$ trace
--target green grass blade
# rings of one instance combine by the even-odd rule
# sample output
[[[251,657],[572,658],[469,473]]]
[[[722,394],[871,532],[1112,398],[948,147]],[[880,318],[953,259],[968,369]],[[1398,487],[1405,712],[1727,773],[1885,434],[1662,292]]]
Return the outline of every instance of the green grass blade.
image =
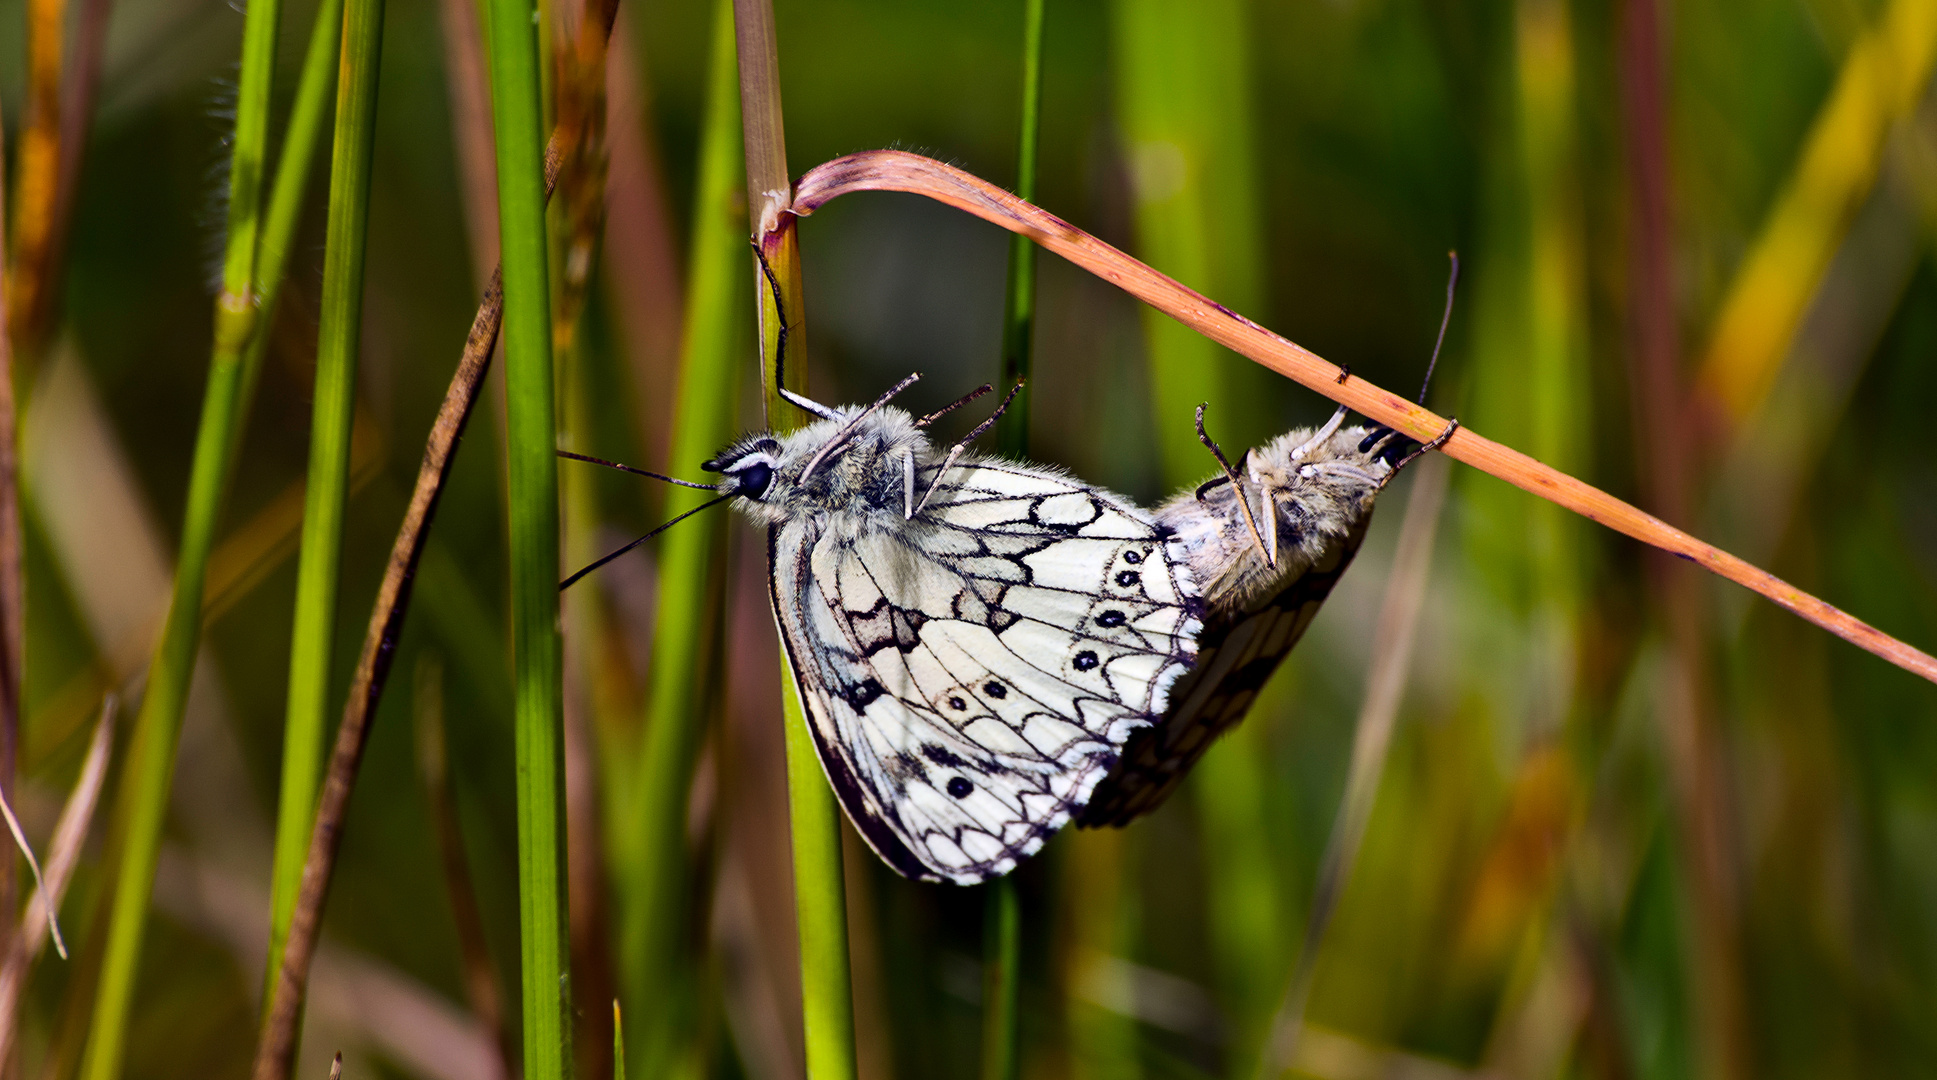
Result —
[[[256,0],[246,12],[230,179],[230,195],[222,293],[217,299],[212,357],[192,461],[182,536],[168,616],[151,667],[118,800],[124,840],[110,905],[108,934],[81,1073],[85,1080],[115,1080],[121,1072],[128,1022],[178,741],[201,630],[201,609],[208,560],[234,454],[241,432],[242,357],[258,325],[255,285],[256,235],[280,0]]]
[[[856,1064],[839,813],[809,732],[790,664],[783,655],[783,706],[807,1075],[814,1080],[841,1080],[855,1076]],[[796,221],[779,213],[791,202],[792,183],[787,167],[778,70],[778,49],[770,0],[735,0],[735,32],[739,68],[750,224],[778,293],[762,284],[758,291],[763,383],[769,427],[780,431],[799,425],[801,412],[778,397],[777,365],[784,327],[787,353],[786,388],[805,393],[804,312]]]
[[[1261,212],[1253,146],[1247,5],[1237,0],[1180,6],[1153,0],[1116,0],[1111,11],[1118,105],[1132,172],[1138,252],[1149,263],[1239,311],[1260,315],[1264,291]],[[1249,1075],[1283,977],[1287,940],[1271,842],[1264,830],[1264,716],[1255,716],[1205,756],[1191,785],[1205,848],[1207,922],[1222,1002],[1231,1021],[1230,1075]],[[1208,402],[1211,431],[1234,454],[1268,434],[1257,374],[1214,343],[1153,310],[1143,311],[1155,427],[1164,481],[1172,489],[1198,482],[1215,468],[1195,436],[1191,414],[1198,402]]]
[[[984,888],[984,977],[981,1073],[983,1080],[1014,1080],[1018,1072],[1020,1053],[1017,1004],[1020,958],[1020,910],[1013,875],[994,881]],[[1029,454],[1030,378],[1034,327],[1036,244],[1018,233],[1011,237],[1003,340],[1002,375],[1004,384],[1024,384],[997,425],[997,445],[1004,455],[1022,458]],[[1043,34],[1046,0],[1025,0],[1021,107],[1015,192],[1026,201],[1035,199],[1041,103]]]
[[[1027,386],[1032,367],[1037,246],[1022,234],[1011,236],[1003,343],[1002,382],[1011,385],[1018,382],[1026,383],[996,427],[998,451],[1007,456],[1027,457],[1031,391]],[[1046,0],[1025,0],[1022,96],[1015,193],[1024,200],[1035,201],[1041,101],[1043,33]]]
[[[626,1063],[622,1012],[619,1001],[615,999],[613,1003],[613,1030],[614,1036],[613,1059],[613,1080],[626,1080]]]
[[[358,0],[346,11],[335,118],[310,449],[291,648],[281,783],[272,881],[269,980],[279,970],[308,847],[325,752],[338,606],[338,595],[364,285],[364,266],[384,0]]]
[[[1021,930],[1020,905],[1013,873],[985,885],[982,1057],[981,1080],[1015,1080],[1019,1070],[1019,1027],[1018,998]]]
[[[828,785],[802,707],[790,664],[784,672],[783,700],[792,847],[796,879],[796,913],[800,943],[803,1015],[808,1077],[812,1080],[840,1080],[856,1076],[851,981],[838,805]]]
[[[634,1000],[662,1000],[663,1006],[638,1012],[637,1074],[663,1076],[691,1042],[697,1015],[692,995],[676,992],[695,985],[687,903],[692,888],[686,828],[690,789],[711,700],[716,698],[723,674],[721,647],[727,512],[719,509],[667,532],[661,547],[658,608],[634,819],[637,875],[626,911],[627,975]],[[732,0],[715,0],[712,54],[701,146],[676,416],[669,461],[677,473],[710,458],[733,434],[743,333],[746,278],[745,222],[735,199],[744,176]],[[668,520],[703,503],[708,493],[672,486],[665,492],[663,517]]]
[[[515,697],[524,1063],[526,1080],[564,1080],[572,1060],[563,804],[562,660],[559,633],[559,508],[543,164],[544,136],[537,33],[532,5],[518,0],[490,0],[488,45],[496,145],[504,294],[504,348],[507,403],[512,626]]]
[[[260,332],[252,335],[243,360],[239,404],[245,417],[251,411],[255,389],[271,336],[267,331],[277,308],[297,227],[300,223],[314,158],[320,145],[337,71],[344,0],[323,0],[317,8],[294,102],[291,108],[264,219],[257,262]]]

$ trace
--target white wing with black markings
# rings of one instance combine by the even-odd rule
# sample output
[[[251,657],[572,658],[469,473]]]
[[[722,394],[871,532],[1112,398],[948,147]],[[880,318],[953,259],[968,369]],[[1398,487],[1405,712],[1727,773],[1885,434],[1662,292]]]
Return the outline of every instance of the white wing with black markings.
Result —
[[[1119,498],[1054,471],[972,458],[951,468],[915,518],[884,528],[876,518],[798,517],[771,526],[769,538],[773,606],[829,779],[863,836],[884,860],[908,877],[968,884],[1006,873],[1081,809],[1132,733],[1165,713],[1171,686],[1194,662],[1200,611],[1181,559],[1151,516]]]

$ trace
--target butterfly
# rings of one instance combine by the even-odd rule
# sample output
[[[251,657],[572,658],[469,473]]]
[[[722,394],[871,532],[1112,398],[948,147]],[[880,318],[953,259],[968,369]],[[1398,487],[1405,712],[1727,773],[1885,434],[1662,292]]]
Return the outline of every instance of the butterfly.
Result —
[[[1348,410],[1341,406],[1320,428],[1297,428],[1245,454],[1234,469],[1204,428],[1205,405],[1196,414],[1197,436],[1219,463],[1221,474],[1163,504],[1156,518],[1180,546],[1205,612],[1196,666],[1171,689],[1169,709],[1156,724],[1137,733],[1079,816],[1081,827],[1122,826],[1162,804],[1218,736],[1242,720],[1262,687],[1295,645],[1354,558],[1366,534],[1378,495],[1411,460],[1444,444],[1457,427],[1457,420],[1424,446],[1382,425],[1341,427]],[[1454,255],[1445,313],[1426,378],[1428,385],[1450,314],[1459,265]]]
[[[1196,666],[1172,688],[1169,708],[1160,722],[1134,736],[1117,764],[1079,816],[1083,826],[1121,825],[1160,806],[1218,735],[1242,720],[1263,685],[1300,638],[1362,544],[1379,493],[1422,448],[1386,427],[1340,427],[1346,410],[1340,409],[1324,427],[1295,429],[1244,455],[1236,468],[1166,502],[1155,515],[1179,545],[1205,611]]]
[[[1200,609],[1180,550],[1147,512],[1055,469],[968,454],[965,440],[939,453],[909,414],[885,405],[890,393],[869,407],[833,409],[789,397],[821,419],[792,433],[747,435],[707,464],[745,515],[767,528],[771,604],[826,774],[859,833],[890,867],[911,878],[969,884],[1006,873],[1071,819],[1133,733],[1165,713],[1171,686],[1195,661]]]
[[[922,430],[941,413],[916,419],[887,402],[917,378],[912,375],[868,406],[831,408],[782,389],[781,396],[818,419],[794,432],[745,435],[702,466],[722,476],[713,505],[728,501],[767,532],[772,609],[826,776],[857,831],[888,865],[910,879],[970,884],[1007,873],[1081,810],[1134,731],[1153,723],[1170,705],[1170,688],[1195,661],[1201,609],[1182,549],[1146,510],[1057,469],[971,454],[966,446],[994,423],[995,415],[943,452]],[[567,579],[566,585],[641,542],[644,537]]]

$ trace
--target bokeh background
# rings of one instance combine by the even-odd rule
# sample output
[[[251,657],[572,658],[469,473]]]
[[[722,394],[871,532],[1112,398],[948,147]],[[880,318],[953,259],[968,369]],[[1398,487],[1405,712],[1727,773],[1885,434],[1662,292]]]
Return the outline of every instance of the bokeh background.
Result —
[[[1453,248],[1465,269],[1430,402],[1472,427],[1642,505],[1915,644],[1937,644],[1937,273],[1937,109],[1930,92],[1937,4],[1906,0],[1048,0],[1039,202],[1364,377],[1409,394],[1426,371]],[[1296,1070],[1310,1076],[1708,1078],[1937,1075],[1937,694],[1925,683],[1759,602],[1475,472],[1455,468],[1436,532],[1396,729],[1363,845],[1318,953]],[[30,838],[48,835],[104,693],[138,679],[165,609],[208,353],[240,14],[223,0],[76,0],[66,13],[75,42],[106,33],[58,288],[21,363],[29,630],[20,805]],[[1247,1076],[1293,970],[1372,666],[1395,642],[1375,629],[1412,480],[1390,491],[1363,554],[1253,714],[1162,811],[1124,831],[1062,836],[1020,870],[1024,1076]],[[444,502],[354,804],[306,1029],[303,1076],[343,1050],[347,1076],[502,1077],[517,1022],[517,913],[500,395],[478,411]],[[128,1058],[131,1077],[243,1076],[254,1048],[323,244],[318,180],[211,570],[209,621],[180,757]],[[496,248],[476,19],[470,0],[393,0],[386,15],[354,470],[338,649],[339,700],[418,457]],[[696,477],[698,461],[666,461],[713,9],[699,0],[624,0],[609,67],[604,240],[576,351],[576,448]],[[757,539],[735,523],[726,602],[726,674],[691,795],[695,978],[681,990],[698,1074],[778,1078],[802,1072],[776,658]],[[1199,400],[1227,449],[1324,418],[1331,403],[1204,343],[1047,255],[1040,266],[1032,454],[1147,502],[1211,473],[1188,425]],[[1007,186],[1015,173],[1023,4],[777,0],[790,167],[884,145],[919,150]],[[909,407],[927,410],[998,374],[1007,234],[914,195],[845,198],[802,224],[811,386],[822,401],[865,400],[911,369],[926,374]],[[657,588],[652,547],[591,579],[589,612],[568,622],[574,937],[581,1076],[607,1077],[623,888],[624,803],[605,784],[639,741]],[[983,904],[975,891],[902,882],[849,839],[849,907],[863,1076],[976,1076]],[[103,840],[96,838],[63,913],[76,960],[42,960],[27,996],[19,1075],[64,1080],[75,1070],[104,920]],[[664,492],[604,474],[574,490],[572,549],[611,547],[657,521]],[[0,0],[0,109],[14,165],[26,93],[25,0]],[[285,8],[281,117],[314,7]],[[743,420],[759,421],[748,292]]]

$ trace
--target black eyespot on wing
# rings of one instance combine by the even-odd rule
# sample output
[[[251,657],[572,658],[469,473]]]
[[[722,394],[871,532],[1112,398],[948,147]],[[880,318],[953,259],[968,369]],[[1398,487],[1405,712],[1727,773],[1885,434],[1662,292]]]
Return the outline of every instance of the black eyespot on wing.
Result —
[[[850,688],[846,696],[849,703],[857,712],[863,710],[870,704],[882,696],[885,691],[877,680],[870,678]]]
[[[1125,625],[1127,618],[1123,611],[1113,609],[1104,612],[1096,618],[1097,623],[1101,626],[1108,628],[1116,628]]]
[[[1121,587],[1130,587],[1139,583],[1141,579],[1140,572],[1125,570],[1118,573],[1115,577],[1116,584]]]
[[[1124,553],[1124,560],[1129,563],[1134,565],[1142,562],[1145,556],[1142,551],[1133,550]]]
[[[960,695],[952,696],[948,700],[948,704],[951,709],[958,711],[966,710],[968,704]]]
[[[1073,661],[1073,666],[1079,671],[1089,671],[1098,666],[1099,658],[1094,651],[1086,650],[1077,654]]]
[[[1007,693],[1007,688],[999,681],[991,680],[984,685],[983,690],[987,695],[993,698],[1000,699],[1005,698]]]
[[[960,776],[956,776],[949,780],[946,787],[948,794],[957,799],[966,798],[974,789],[973,783]]]

